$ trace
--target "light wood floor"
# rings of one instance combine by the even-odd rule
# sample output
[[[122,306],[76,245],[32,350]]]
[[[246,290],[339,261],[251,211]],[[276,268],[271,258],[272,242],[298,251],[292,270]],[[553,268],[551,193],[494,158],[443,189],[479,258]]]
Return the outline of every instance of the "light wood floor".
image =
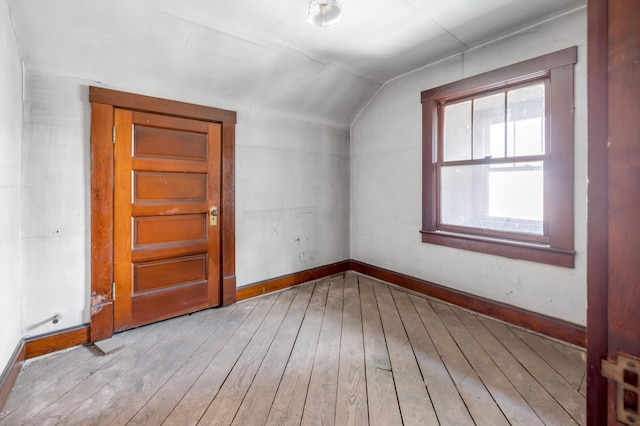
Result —
[[[220,308],[209,310],[121,333],[116,337],[126,344],[125,348],[108,356],[99,356],[93,347],[82,347],[36,360],[26,364],[0,417],[1,425],[161,425],[363,424],[380,425],[585,425],[585,365],[582,351],[430,299],[351,273]]]

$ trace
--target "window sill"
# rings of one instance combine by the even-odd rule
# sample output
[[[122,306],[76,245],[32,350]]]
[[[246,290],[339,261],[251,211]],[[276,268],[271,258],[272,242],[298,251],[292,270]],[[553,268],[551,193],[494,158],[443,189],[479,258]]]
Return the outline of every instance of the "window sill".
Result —
[[[440,231],[429,231],[421,230],[422,242],[489,254],[547,264],[569,268],[574,268],[575,251],[552,248],[546,245],[517,242],[513,241]]]

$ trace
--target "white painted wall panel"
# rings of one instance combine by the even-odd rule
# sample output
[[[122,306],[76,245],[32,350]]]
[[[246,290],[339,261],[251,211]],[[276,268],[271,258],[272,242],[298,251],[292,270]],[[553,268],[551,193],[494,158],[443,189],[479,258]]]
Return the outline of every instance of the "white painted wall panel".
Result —
[[[11,20],[9,6],[6,0],[0,0],[0,212],[0,375],[9,360],[21,337],[20,313],[21,299],[20,285],[22,280],[21,275],[21,252],[20,248],[21,222],[21,199],[22,111],[23,107],[22,90],[23,83],[22,62],[15,34]]]
[[[586,307],[586,80],[586,11],[581,9],[513,35],[423,68],[387,83],[353,123],[351,131],[351,254],[352,258],[491,299],[585,325]],[[421,227],[421,115],[420,92],[450,82],[574,45],[578,45],[578,62],[575,68],[575,246],[577,252],[575,269],[562,268],[422,243],[419,231]]]
[[[237,278],[239,286],[336,262],[349,258],[348,228],[349,192],[349,157],[348,130],[344,129],[258,113],[239,114],[237,130],[237,177],[236,181],[237,223]]]
[[[22,325],[24,335],[30,336],[80,324],[88,320],[89,268],[87,253],[89,248],[89,163],[90,107],[88,101],[88,87],[75,79],[31,73],[26,69],[25,121],[23,155],[23,258],[24,272]],[[51,320],[56,313],[62,316],[60,322],[54,325]]]

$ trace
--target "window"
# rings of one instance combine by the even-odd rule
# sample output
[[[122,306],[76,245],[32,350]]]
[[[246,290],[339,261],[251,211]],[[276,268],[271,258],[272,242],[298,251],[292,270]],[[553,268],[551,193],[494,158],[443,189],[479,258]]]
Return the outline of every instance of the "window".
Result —
[[[573,225],[573,65],[576,61],[576,47],[557,52],[422,92],[423,118],[423,217],[422,238],[424,242],[567,267],[574,267]]]

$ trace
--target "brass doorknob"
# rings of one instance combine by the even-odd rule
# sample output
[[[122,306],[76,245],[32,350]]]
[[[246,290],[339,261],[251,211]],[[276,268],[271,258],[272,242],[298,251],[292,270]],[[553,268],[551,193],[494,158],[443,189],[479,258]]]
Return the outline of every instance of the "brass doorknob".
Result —
[[[210,224],[210,226],[217,226],[218,208],[217,206],[211,206],[209,210]]]

